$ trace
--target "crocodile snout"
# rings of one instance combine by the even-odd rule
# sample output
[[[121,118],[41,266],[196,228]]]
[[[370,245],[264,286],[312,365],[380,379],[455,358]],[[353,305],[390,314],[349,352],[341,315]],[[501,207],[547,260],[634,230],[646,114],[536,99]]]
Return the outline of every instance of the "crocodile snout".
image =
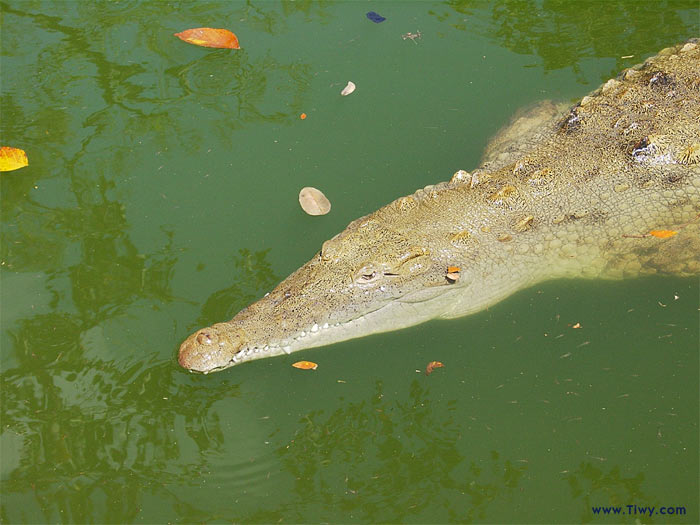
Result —
[[[179,351],[178,362],[182,367],[192,371],[207,373],[212,371],[230,366],[233,358],[242,346],[242,340],[240,336],[230,334],[220,329],[222,323],[207,328],[201,329],[188,337],[181,345]]]

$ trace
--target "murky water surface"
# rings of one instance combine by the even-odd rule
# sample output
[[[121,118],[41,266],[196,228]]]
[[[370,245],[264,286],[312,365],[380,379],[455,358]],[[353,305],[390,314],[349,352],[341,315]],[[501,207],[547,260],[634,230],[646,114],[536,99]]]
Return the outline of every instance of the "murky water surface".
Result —
[[[650,278],[624,282],[557,281],[526,290],[483,313],[252,363],[210,376],[191,375],[176,366],[179,342],[199,326],[225,320],[298,267],[351,220],[419,187],[449,178],[455,170],[476,168],[486,142],[518,108],[546,98],[573,102],[619,70],[698,33],[697,2],[348,2],[50,2],[5,0],[2,6],[2,143],[27,150],[31,166],[0,177],[2,209],[1,521],[9,523],[444,522],[698,522],[698,279]],[[182,43],[172,33],[196,26],[227,27],[240,37],[240,51],[205,49]],[[319,186],[334,204],[329,216],[309,218],[299,208],[296,195],[302,186]],[[625,506],[686,507],[685,515],[646,517]],[[627,515],[595,516],[591,506],[619,505]],[[302,372],[289,366],[300,357],[320,363],[316,372]],[[427,378],[421,371],[433,359],[446,364]],[[349,79],[358,85],[351,97],[338,95]],[[388,18],[378,25],[365,18],[371,9]],[[421,39],[402,39],[402,34],[421,31]]]

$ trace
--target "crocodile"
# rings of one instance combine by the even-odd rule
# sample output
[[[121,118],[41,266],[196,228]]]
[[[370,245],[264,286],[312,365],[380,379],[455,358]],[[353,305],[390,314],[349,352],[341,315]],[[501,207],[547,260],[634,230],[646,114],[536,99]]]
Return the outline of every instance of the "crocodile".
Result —
[[[621,72],[554,120],[524,117],[494,139],[481,166],[470,173],[460,170],[449,181],[427,186],[350,223],[345,230],[323,243],[319,252],[262,298],[242,310],[232,319],[194,332],[179,347],[179,364],[188,370],[206,373],[254,360],[415,325],[434,318],[457,318],[485,309],[517,291],[548,279],[581,277],[615,279],[653,274],[700,275],[700,39],[693,38]]]

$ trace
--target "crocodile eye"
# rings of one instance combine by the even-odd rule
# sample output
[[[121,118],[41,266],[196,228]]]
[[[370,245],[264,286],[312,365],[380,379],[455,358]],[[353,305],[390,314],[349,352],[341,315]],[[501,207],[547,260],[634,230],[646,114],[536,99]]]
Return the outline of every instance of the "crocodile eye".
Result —
[[[381,274],[374,265],[367,265],[358,270],[355,274],[354,281],[360,284],[364,284],[369,283],[376,280]]]

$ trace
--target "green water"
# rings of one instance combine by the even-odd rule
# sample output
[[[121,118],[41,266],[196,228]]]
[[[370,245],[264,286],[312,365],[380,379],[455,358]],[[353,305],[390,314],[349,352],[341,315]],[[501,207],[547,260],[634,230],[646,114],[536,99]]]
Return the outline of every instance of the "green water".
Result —
[[[455,170],[476,168],[486,142],[518,108],[548,98],[573,102],[621,69],[700,32],[697,1],[675,2],[372,2],[51,2],[3,0],[0,144],[27,150],[30,167],[0,176],[2,214],[1,279],[1,522],[6,523],[454,522],[531,523],[698,523],[699,384],[698,279],[651,278],[622,282],[557,281],[523,291],[483,313],[252,363],[208,376],[188,374],[175,361],[179,343],[198,327],[229,318],[307,260],[350,221],[418,188],[450,177]],[[172,33],[196,26],[227,27],[240,37],[240,51],[198,48],[179,41]],[[593,515],[592,505],[685,506],[684,516]],[[334,204],[329,216],[309,218],[299,208],[296,195],[302,186],[320,187]],[[300,358],[320,363],[316,372],[302,372],[289,366]],[[429,376],[419,372],[433,359],[446,365]],[[388,19],[376,25],[364,16],[372,9]],[[349,79],[358,85],[352,96],[338,95]],[[403,40],[400,35],[421,30],[420,40]]]

